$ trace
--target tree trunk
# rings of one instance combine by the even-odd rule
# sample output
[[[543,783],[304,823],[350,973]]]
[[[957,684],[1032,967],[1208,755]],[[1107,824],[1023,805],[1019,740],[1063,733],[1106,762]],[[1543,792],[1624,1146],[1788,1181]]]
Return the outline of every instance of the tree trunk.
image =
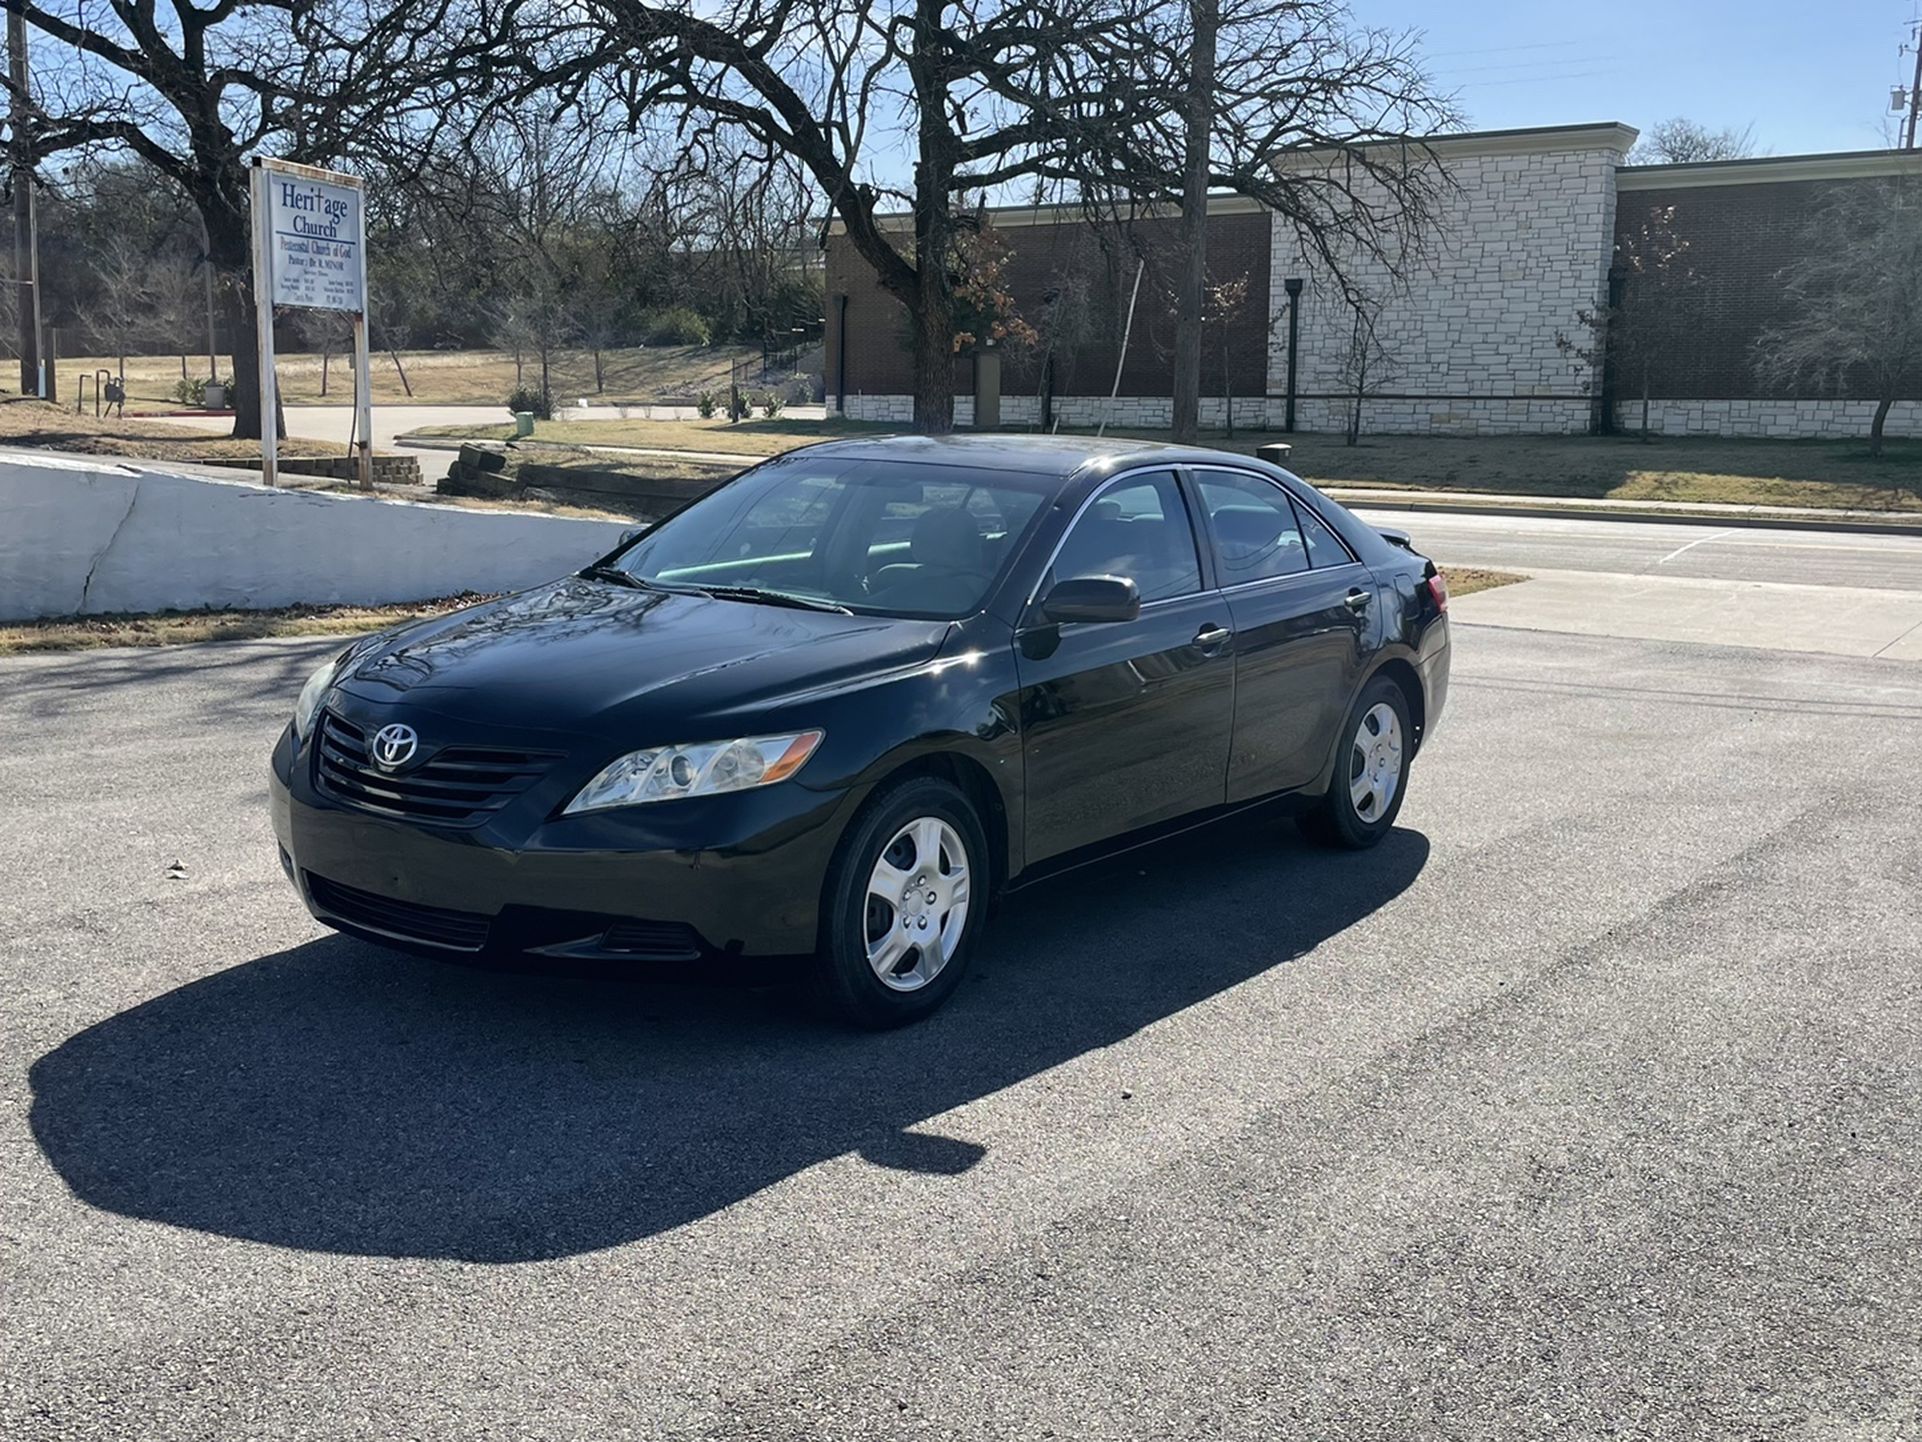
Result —
[[[1206,252],[1207,200],[1219,12],[1217,0],[1190,0],[1193,37],[1186,120],[1184,185],[1180,229],[1183,265],[1179,281],[1173,360],[1171,422],[1174,440],[1192,443],[1198,435],[1203,315],[1207,268]]]
[[[1869,440],[1871,456],[1879,456],[1883,453],[1884,432],[1885,422],[1893,403],[1893,397],[1880,399],[1872,420]]]
[[[948,60],[942,16],[948,0],[915,0],[914,43],[907,60],[917,111],[917,153],[914,171],[915,290],[909,309],[914,335],[913,429],[922,434],[946,434],[954,425],[953,367],[955,323],[954,255],[951,187],[960,147],[948,117]]]
[[[1646,444],[1650,439],[1649,425],[1650,407],[1650,367],[1645,363],[1642,372],[1641,401],[1641,411],[1639,437],[1640,442]]]
[[[255,315],[251,277],[250,234],[246,208],[226,205],[223,197],[195,197],[207,232],[209,259],[214,271],[216,315],[233,359],[233,405],[236,416],[231,438],[259,440],[263,434]],[[277,404],[275,422],[277,436],[285,436],[284,410]]]
[[[413,394],[410,382],[402,364],[398,351],[390,347],[388,352],[395,366],[404,391],[408,398],[413,399]]]
[[[323,347],[323,367],[320,388],[320,394],[323,398],[328,395],[330,351]]]
[[[914,364],[913,427],[920,434],[947,434],[954,428],[952,296],[945,306],[924,307],[919,315],[912,318],[914,329],[913,360]]]

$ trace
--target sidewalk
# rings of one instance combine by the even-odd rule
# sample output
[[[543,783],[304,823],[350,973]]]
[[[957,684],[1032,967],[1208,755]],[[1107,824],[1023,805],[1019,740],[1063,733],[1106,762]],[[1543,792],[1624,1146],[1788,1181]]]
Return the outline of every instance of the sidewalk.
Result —
[[[1870,530],[1887,534],[1922,535],[1922,511],[1871,511],[1813,507],[1549,497],[1469,492],[1321,486],[1325,494],[1349,507],[1515,515],[1519,517],[1652,522],[1667,524],[1706,524],[1735,527],[1792,527],[1836,531]]]

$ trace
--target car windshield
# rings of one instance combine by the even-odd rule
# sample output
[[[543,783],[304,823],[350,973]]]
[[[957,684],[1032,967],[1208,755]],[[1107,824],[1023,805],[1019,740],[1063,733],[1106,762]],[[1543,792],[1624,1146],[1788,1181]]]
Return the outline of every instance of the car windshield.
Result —
[[[655,587],[704,591],[730,599],[950,620],[978,610],[1056,486],[1051,477],[933,464],[856,459],[804,452],[765,463],[700,499],[646,534],[612,563],[619,571]]]

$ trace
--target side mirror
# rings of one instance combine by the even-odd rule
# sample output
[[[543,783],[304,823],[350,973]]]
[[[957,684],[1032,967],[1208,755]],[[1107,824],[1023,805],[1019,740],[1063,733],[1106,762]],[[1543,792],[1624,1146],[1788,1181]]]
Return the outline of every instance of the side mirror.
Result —
[[[1042,614],[1051,622],[1123,622],[1135,620],[1141,611],[1137,584],[1131,579],[1108,575],[1080,577],[1059,581],[1048,591],[1041,604]]]

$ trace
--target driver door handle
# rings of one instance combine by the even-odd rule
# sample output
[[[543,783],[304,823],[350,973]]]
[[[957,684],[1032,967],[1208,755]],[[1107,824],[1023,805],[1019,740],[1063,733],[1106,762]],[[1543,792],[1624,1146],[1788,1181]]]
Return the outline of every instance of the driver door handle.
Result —
[[[1226,644],[1233,634],[1231,630],[1211,622],[1204,625],[1196,634],[1193,643],[1198,649],[1211,654]]]
[[[1360,588],[1351,588],[1346,594],[1345,603],[1349,609],[1358,613],[1364,611],[1372,599],[1371,593]]]

